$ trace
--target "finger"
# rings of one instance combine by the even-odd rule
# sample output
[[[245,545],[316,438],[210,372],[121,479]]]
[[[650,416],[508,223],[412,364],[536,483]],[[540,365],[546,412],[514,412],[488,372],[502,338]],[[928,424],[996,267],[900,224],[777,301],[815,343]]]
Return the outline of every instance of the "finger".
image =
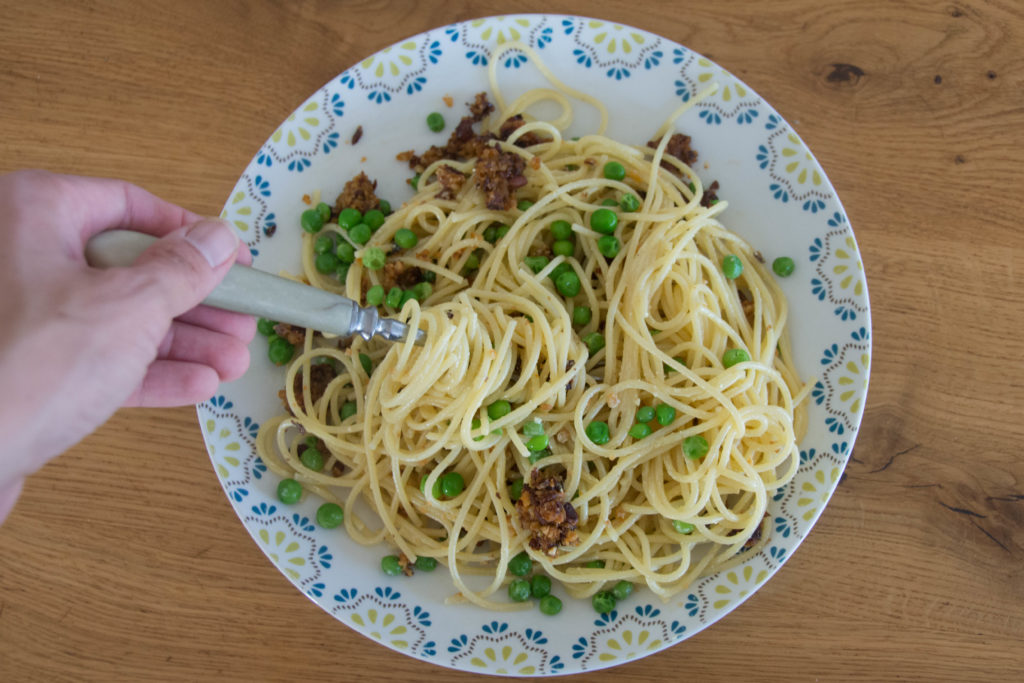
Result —
[[[57,197],[61,198],[60,205],[72,225],[78,226],[82,245],[92,236],[102,230],[116,228],[130,229],[161,237],[183,226],[200,220],[201,216],[160,198],[133,184],[117,179],[54,175],[55,181],[59,186]]]
[[[177,318],[178,321],[229,335],[247,344],[253,339],[256,331],[256,320],[251,316],[201,305],[183,314]]]
[[[165,320],[174,318],[197,306],[214,288],[226,274],[237,255],[239,239],[226,222],[218,219],[204,219],[188,227],[180,229],[165,236],[146,249],[131,267],[124,269],[136,283],[132,293],[138,314]]]
[[[173,322],[156,355],[160,359],[196,363],[210,367],[217,373],[220,381],[230,381],[241,376],[249,366],[249,353],[247,345],[234,336],[181,322]]]
[[[210,399],[216,392],[220,382],[217,372],[211,367],[197,363],[168,360],[158,360],[151,364],[141,384],[128,398],[123,405],[127,407],[173,407],[198,403]]]

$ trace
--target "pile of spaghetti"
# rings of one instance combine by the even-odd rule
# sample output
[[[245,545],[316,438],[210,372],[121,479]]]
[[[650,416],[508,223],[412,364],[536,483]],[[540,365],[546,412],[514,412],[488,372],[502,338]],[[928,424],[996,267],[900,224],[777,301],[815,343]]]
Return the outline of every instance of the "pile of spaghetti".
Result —
[[[717,221],[727,202],[707,197],[683,138],[666,126],[648,146],[629,146],[598,134],[562,139],[572,113],[563,91],[535,90],[506,106],[493,82],[497,110],[480,95],[446,147],[404,157],[419,174],[416,194],[386,218],[365,245],[352,243],[346,230],[329,220],[318,234],[304,236],[305,280],[365,302],[369,289],[398,274],[423,281],[381,304],[380,311],[427,332],[425,344],[327,340],[307,329],[287,372],[284,395],[288,411],[261,426],[257,450],[270,469],[345,509],[345,531],[362,544],[385,543],[400,552],[404,569],[425,556],[446,565],[457,592],[453,597],[493,609],[518,609],[500,591],[511,579],[509,561],[522,552],[574,597],[591,596],[622,581],[644,585],[666,599],[703,575],[719,569],[760,538],[767,502],[796,472],[806,389],[794,370],[786,335],[787,303],[757,251]],[[355,261],[339,279],[315,268],[315,241],[326,234],[353,245]],[[538,121],[523,113],[539,100],[555,101],[565,113],[554,121]],[[326,460],[317,472],[304,465],[300,455],[314,444]],[[387,263],[370,270],[362,258],[373,246],[386,253]]]

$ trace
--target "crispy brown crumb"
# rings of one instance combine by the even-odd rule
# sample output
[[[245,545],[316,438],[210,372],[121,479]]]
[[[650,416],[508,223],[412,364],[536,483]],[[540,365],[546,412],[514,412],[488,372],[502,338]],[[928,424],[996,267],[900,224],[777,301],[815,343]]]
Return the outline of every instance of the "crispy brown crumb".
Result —
[[[763,255],[759,250],[755,250],[753,254],[755,258],[759,262],[763,264],[765,263],[765,259]]]
[[[379,201],[375,194],[376,181],[371,181],[364,172],[360,173],[347,182],[337,199],[334,211],[339,212],[345,208],[354,208],[364,213],[378,206]]]
[[[400,553],[398,556],[399,565],[402,571],[405,576],[413,576],[414,572],[413,567],[413,563],[410,562],[408,558],[404,553]]]
[[[435,197],[448,200],[454,199],[457,194],[461,189],[467,178],[460,171],[448,165],[444,165],[437,168],[436,173],[438,180],[443,189]]]
[[[285,323],[279,323],[273,327],[274,333],[283,338],[291,344],[298,346],[303,344],[305,339],[305,328]]]
[[[701,206],[709,207],[718,202],[717,190],[719,189],[719,183],[716,179],[705,189],[700,202]]]
[[[321,398],[330,382],[337,376],[337,372],[331,363],[319,363],[310,366],[310,395],[314,404]],[[297,404],[302,411],[307,411],[304,401],[302,378],[303,373],[299,372],[295,374],[293,389]],[[287,409],[288,406],[286,390],[281,389],[278,394]]]
[[[578,522],[578,514],[572,504],[565,500],[562,480],[554,475],[546,475],[536,468],[531,474],[530,483],[524,485],[522,494],[516,504],[520,524],[530,532],[530,547],[543,552],[550,557],[556,556],[559,547],[570,546],[578,544],[577,526]]]
[[[358,143],[363,135],[363,129],[361,125],[358,125],[351,139],[351,144],[354,145]]]
[[[452,96],[447,94],[442,97],[442,99],[445,105],[450,109],[453,105],[454,101]]]
[[[666,153],[691,166],[697,161],[698,156],[697,151],[691,148],[691,137],[680,133],[675,133],[669,139],[666,148]],[[661,166],[678,175],[679,171],[669,163],[662,161]],[[656,148],[660,142],[659,138],[648,142],[648,147],[652,148]]]
[[[524,175],[525,161],[515,153],[503,152],[492,146],[487,146],[480,152],[474,171],[477,186],[486,194],[486,207],[493,210],[511,210],[515,205],[515,189],[526,184],[526,179]]]

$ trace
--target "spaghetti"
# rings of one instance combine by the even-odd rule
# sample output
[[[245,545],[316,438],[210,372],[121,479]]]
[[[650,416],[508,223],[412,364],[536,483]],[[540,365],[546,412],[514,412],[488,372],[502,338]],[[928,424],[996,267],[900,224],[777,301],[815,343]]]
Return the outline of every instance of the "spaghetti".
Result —
[[[545,100],[561,105],[563,114],[550,121],[529,119],[493,148],[522,158],[526,185],[516,188],[519,208],[489,209],[473,178],[474,160],[438,159],[421,172],[417,193],[386,220],[364,248],[388,247],[400,229],[412,229],[419,244],[389,256],[389,262],[434,275],[422,302],[413,297],[384,312],[427,332],[424,346],[355,341],[346,349],[307,330],[301,351],[287,369],[284,393],[289,411],[264,423],[257,439],[258,452],[272,471],[345,508],[345,531],[360,544],[388,543],[410,560],[434,557],[448,568],[459,599],[497,610],[522,608],[496,596],[510,579],[509,562],[523,551],[574,597],[590,596],[620,581],[639,582],[666,599],[703,575],[723,568],[758,537],[769,499],[796,471],[807,389],[793,368],[786,329],[787,301],[751,247],[717,221],[727,202],[705,206],[702,181],[686,163],[666,153],[672,127],[666,124],[655,147],[635,147],[595,134],[568,141],[561,136],[573,117],[566,92],[598,108],[607,121],[602,104],[549,79],[560,90],[534,90],[506,105],[496,81],[492,56],[491,85],[503,122]],[[314,268],[313,236],[306,234],[302,260],[307,281],[360,300],[383,274],[365,268],[358,257],[341,283]],[[627,195],[638,201],[634,211],[617,210],[613,236],[620,245],[612,256],[592,220],[608,199],[624,206]],[[450,199],[439,199],[441,166],[471,177]],[[571,226],[572,253],[551,253],[551,225],[560,220]],[[324,469],[315,472],[300,460],[305,437],[325,451]],[[723,259],[737,256],[743,271],[732,280],[723,273]],[[319,366],[330,366],[329,381],[319,392],[310,388]],[[626,172],[616,181],[601,172],[607,162],[620,163]],[[531,134],[544,139],[523,149],[515,142]],[[342,227],[326,225],[338,240],[349,239]],[[576,294],[562,292],[561,282],[580,285]],[[461,485],[443,488],[454,472]]]

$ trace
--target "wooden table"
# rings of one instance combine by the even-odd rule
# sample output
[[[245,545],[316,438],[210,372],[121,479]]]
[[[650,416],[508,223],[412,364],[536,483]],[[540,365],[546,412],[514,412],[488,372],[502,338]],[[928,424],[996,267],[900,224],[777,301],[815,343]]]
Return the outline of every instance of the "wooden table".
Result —
[[[1024,94],[1024,13],[1011,0],[897,3],[881,0],[841,4],[807,0],[694,3],[524,0],[515,10],[576,12],[621,21],[661,33],[717,60],[752,85],[791,121],[821,160],[846,204],[862,250],[873,304],[874,359],[864,424],[845,478],[816,529],[780,574],[727,619],[675,648],[587,679],[595,681],[688,680],[1018,680],[1024,667],[1024,379],[1024,231]],[[29,481],[19,505],[0,531],[0,680],[351,680],[467,680],[471,677],[398,656],[340,625],[294,590],[243,532],[213,476],[191,407],[174,410],[127,410]],[[507,12],[507,2],[466,0],[441,11],[430,3],[378,2],[67,2],[0,1],[0,171],[33,166],[81,174],[121,176],[199,212],[216,213],[253,152],[296,104],[345,67],[395,41],[445,22]]]

